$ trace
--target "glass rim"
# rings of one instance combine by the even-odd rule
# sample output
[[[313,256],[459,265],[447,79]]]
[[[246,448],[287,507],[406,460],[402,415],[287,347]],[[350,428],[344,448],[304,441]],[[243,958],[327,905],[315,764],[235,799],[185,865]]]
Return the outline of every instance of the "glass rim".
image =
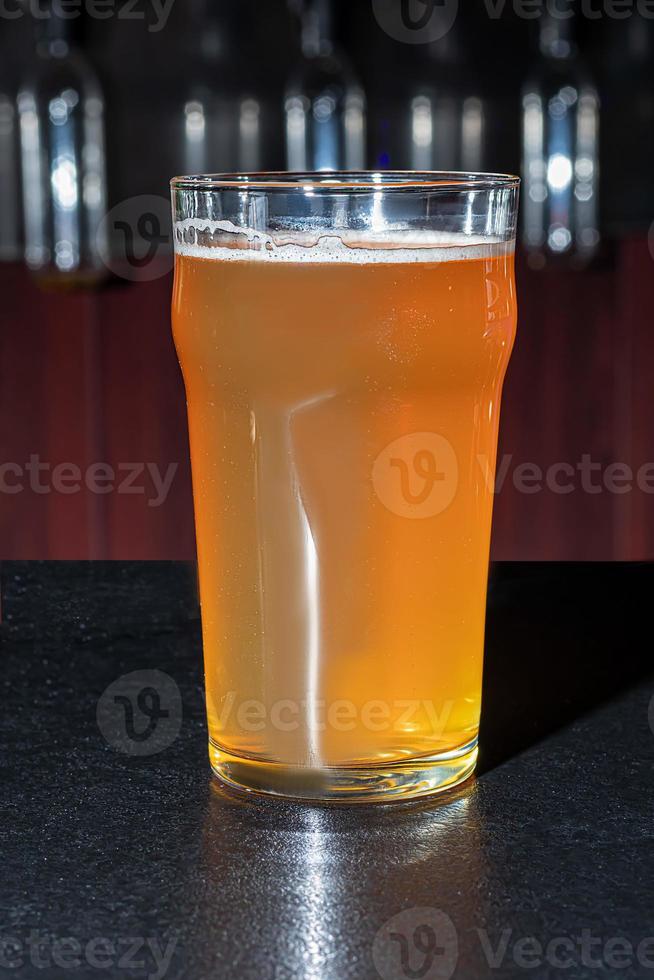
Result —
[[[511,174],[459,172],[453,171],[413,171],[405,170],[391,171],[332,171],[299,172],[281,171],[244,172],[188,175],[173,177],[170,182],[171,190],[197,190],[278,192],[295,193],[309,192],[325,194],[343,193],[408,192],[454,192],[519,188],[521,178]]]

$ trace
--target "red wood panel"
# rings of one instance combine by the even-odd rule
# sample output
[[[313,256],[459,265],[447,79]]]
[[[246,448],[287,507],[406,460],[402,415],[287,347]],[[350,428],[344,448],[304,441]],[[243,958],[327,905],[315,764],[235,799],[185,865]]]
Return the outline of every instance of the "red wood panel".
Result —
[[[654,257],[642,236],[625,239],[621,249],[617,271],[617,285],[620,307],[618,320],[620,357],[616,365],[617,379],[615,423],[616,427],[616,443],[636,476],[636,486],[632,493],[621,496],[617,502],[619,517],[615,546],[616,558],[651,559],[654,555],[654,409]],[[649,467],[649,478],[646,483],[647,472],[642,467]]]
[[[0,290],[3,298],[0,325],[0,464],[3,468],[0,492],[0,556],[22,558],[45,556],[49,553],[48,528],[43,500],[36,501],[26,488],[14,493],[14,484],[25,481],[24,468],[31,452],[48,455],[43,421],[45,417],[46,363],[42,355],[45,342],[45,326],[39,315],[40,300],[25,270],[19,265],[0,265]],[[22,477],[15,473],[14,467],[21,467]]]
[[[105,416],[111,422],[104,427],[104,457],[118,476],[116,491],[107,496],[108,521],[107,556],[111,558],[193,558],[195,554],[193,515],[184,389],[171,335],[170,314],[171,278],[167,275],[155,281],[114,287],[104,293],[100,317],[100,338],[102,369],[101,390]],[[131,486],[123,485],[132,477]]]
[[[99,393],[99,381],[102,368],[97,356],[97,315],[98,295],[94,293],[40,295],[40,315],[42,319],[43,346],[34,356],[43,358],[45,369],[45,393],[43,425],[47,452],[43,483],[51,488],[44,496],[44,511],[40,519],[46,523],[48,554],[63,559],[104,557],[106,543],[103,499],[87,490],[87,473],[100,452],[103,419]]]
[[[515,347],[507,375],[503,399],[492,557],[499,559],[575,558],[580,560],[609,559],[613,553],[613,497],[604,487],[598,492],[587,492],[580,468],[588,456],[592,465],[604,469],[616,458],[613,443],[613,371],[615,314],[613,266],[583,271],[551,268],[540,271],[530,270],[523,259],[518,262],[519,324]],[[557,483],[572,487],[571,492],[558,492]],[[557,466],[571,467],[575,471],[554,472]],[[505,481],[501,484],[502,464],[507,465]],[[534,464],[538,470],[520,470],[527,464]],[[591,481],[593,488],[601,481],[595,473]],[[530,475],[534,479],[520,480],[522,475]]]
[[[60,558],[99,557],[104,553],[102,512],[98,500],[84,491],[84,473],[97,451],[100,407],[96,395],[99,366],[95,358],[96,338],[95,309],[97,298],[94,294],[40,293],[26,272],[16,265],[3,269],[4,293],[8,299],[0,335],[0,411],[1,452],[5,478],[0,483],[2,554],[17,557],[56,556]],[[21,485],[15,494],[7,489]]]

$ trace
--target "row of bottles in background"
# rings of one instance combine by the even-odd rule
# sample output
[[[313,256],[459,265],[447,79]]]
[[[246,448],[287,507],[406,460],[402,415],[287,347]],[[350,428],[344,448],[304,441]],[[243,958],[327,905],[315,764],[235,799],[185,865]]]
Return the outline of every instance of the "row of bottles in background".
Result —
[[[523,244],[533,267],[541,267],[550,259],[563,258],[581,267],[591,260],[599,245],[599,96],[575,44],[575,19],[545,14],[540,18],[538,54],[522,94],[521,119],[522,163],[521,223]],[[402,169],[484,171],[490,159],[506,160],[493,144],[500,140],[507,104],[500,108],[475,78],[464,42],[455,26],[437,41],[425,46],[430,64],[421,81],[415,68],[409,84],[395,74],[383,95],[385,110],[378,121],[373,143],[376,166]]]
[[[483,171],[501,123],[482,85],[474,86],[463,59],[463,47],[455,31],[424,51],[422,72],[408,73],[404,85],[380,77],[373,127],[362,87],[348,60],[335,44],[332,0],[288,0],[300,23],[301,52],[289,74],[282,107],[287,169],[296,170],[359,169],[365,167]],[[101,221],[107,206],[103,93],[88,60],[74,43],[70,21],[55,17],[39,20],[34,62],[17,95],[0,91],[0,258],[15,258],[20,220],[19,171],[22,175],[24,254],[30,268],[63,281],[92,279],[100,275]],[[598,246],[599,99],[575,48],[569,20],[548,18],[540,22],[540,57],[523,92],[523,240],[536,265],[561,254],[583,264]],[[258,170],[269,166],[266,156],[270,126],[278,126],[273,93],[262,93],[260,83],[245,91],[224,52],[230,44],[222,14],[208,0],[194,0],[189,34],[194,69],[187,73],[179,128],[172,151],[176,171]]]
[[[572,258],[573,264],[584,265],[594,256],[599,243],[599,97],[574,42],[574,19],[542,15],[539,28],[539,58],[524,91],[522,103],[523,191],[523,241],[535,268],[544,264],[549,256]],[[428,81],[413,83],[407,97],[392,79],[400,94],[387,92],[387,103],[393,111],[374,150],[376,166],[401,169],[482,171],[489,154],[488,141],[498,130],[490,101],[470,85],[470,72],[464,70],[462,44],[455,30],[449,30],[439,41],[427,46],[431,64]],[[301,20],[301,60],[290,76],[285,99],[286,164],[289,170],[363,169],[366,154],[366,103],[363,90],[348,60],[334,42],[333,5],[331,0],[288,0]]]
[[[238,23],[231,22],[206,0],[194,0],[191,7],[192,21],[197,27],[188,37],[188,62],[190,66],[183,109],[180,169],[188,173],[231,171],[256,171],[270,166],[266,154],[266,105],[260,92],[241,89],[235,79],[243,75],[230,60],[237,49]],[[332,0],[289,0],[289,5],[298,18],[300,29],[300,57],[290,73],[284,98],[283,117],[286,167],[290,170],[360,169],[365,166],[365,102],[363,92],[345,55],[339,51],[334,41]]]

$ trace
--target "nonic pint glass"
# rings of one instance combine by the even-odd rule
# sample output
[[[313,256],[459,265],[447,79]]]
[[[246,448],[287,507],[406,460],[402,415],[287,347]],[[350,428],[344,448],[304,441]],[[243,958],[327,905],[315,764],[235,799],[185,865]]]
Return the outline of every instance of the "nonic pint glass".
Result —
[[[515,333],[514,241],[519,180],[510,176],[443,173],[325,173],[242,174],[178,177],[172,181],[175,258],[173,329],[187,394],[201,599],[210,756],[213,772],[233,787],[306,799],[356,801],[409,799],[458,784],[474,770],[477,754],[491,513],[501,391]]]

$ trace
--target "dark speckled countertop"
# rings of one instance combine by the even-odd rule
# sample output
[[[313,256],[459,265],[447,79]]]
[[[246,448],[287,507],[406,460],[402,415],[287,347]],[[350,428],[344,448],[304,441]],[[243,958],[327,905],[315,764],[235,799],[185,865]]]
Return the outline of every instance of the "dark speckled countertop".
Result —
[[[0,773],[3,806],[0,894],[0,977],[85,980],[120,977],[249,980],[394,980],[444,978],[654,977],[654,742],[648,706],[654,689],[651,632],[654,565],[502,565],[493,567],[489,597],[481,763],[477,780],[430,802],[372,807],[321,807],[236,797],[212,784],[207,761],[197,601],[193,566],[174,563],[3,563],[2,578]],[[164,683],[170,710],[151,741],[125,743],[104,712],[107,688],[118,691],[135,670]]]

